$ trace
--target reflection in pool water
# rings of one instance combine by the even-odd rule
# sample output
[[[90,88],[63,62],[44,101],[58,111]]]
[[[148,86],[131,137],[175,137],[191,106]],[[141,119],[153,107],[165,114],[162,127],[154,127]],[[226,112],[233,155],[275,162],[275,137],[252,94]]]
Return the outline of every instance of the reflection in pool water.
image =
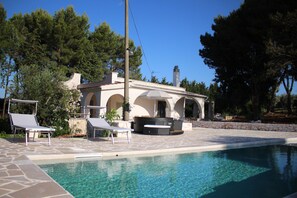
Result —
[[[147,157],[138,157],[110,160],[86,161],[78,161],[71,163],[60,163],[56,164],[40,165],[48,174],[67,190],[76,197],[281,197],[297,191],[297,148],[286,146],[269,146],[265,147],[250,148],[211,152],[170,155]]]

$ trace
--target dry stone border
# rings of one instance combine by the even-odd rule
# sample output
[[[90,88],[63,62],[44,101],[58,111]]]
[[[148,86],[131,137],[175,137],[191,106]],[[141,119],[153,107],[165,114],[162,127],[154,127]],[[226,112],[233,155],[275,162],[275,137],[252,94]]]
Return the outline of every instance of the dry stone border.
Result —
[[[193,121],[192,124],[193,127],[209,128],[220,129],[232,129],[251,130],[268,131],[272,131],[291,132],[297,132],[297,124],[278,124],[258,123],[253,123],[239,122],[235,122],[215,121]]]

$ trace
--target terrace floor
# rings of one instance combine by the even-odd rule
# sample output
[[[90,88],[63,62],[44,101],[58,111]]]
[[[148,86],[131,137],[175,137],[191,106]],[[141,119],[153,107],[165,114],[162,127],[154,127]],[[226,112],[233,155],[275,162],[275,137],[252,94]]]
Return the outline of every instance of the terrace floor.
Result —
[[[89,140],[82,138],[52,138],[52,146],[44,144],[34,143],[25,146],[24,140],[19,140],[15,141],[8,139],[0,139],[0,198],[17,197],[28,197],[32,198],[37,197],[66,198],[72,196],[53,180],[36,165],[36,160],[71,159],[79,157],[89,157],[102,156],[102,158],[115,157],[123,157],[131,155],[137,155],[160,154],[168,152],[172,153],[227,149],[272,144],[297,144],[297,132],[282,132],[224,129],[196,128],[191,131],[186,131],[183,135],[169,136],[157,136],[136,134],[132,133],[132,140],[130,144],[125,141],[113,144],[109,141],[102,139]]]

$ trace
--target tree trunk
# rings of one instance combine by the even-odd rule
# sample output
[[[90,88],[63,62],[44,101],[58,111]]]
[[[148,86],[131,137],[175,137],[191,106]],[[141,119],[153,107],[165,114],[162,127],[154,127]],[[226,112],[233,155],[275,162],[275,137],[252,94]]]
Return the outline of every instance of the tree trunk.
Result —
[[[3,108],[2,117],[4,118],[6,110],[7,96],[9,80],[9,76],[7,74],[5,87],[4,96]]]
[[[8,71],[8,75],[6,77],[6,82],[5,87],[4,98],[3,109],[3,113],[2,117],[4,118],[5,114],[7,99],[8,87],[9,83],[10,71]]]
[[[5,114],[7,99],[8,87],[9,83],[10,71],[12,70],[10,70],[12,58],[10,58],[8,64],[8,68],[5,78],[6,76],[4,91],[4,96],[3,109],[2,116],[4,119]]]
[[[260,112],[259,108],[260,110],[259,95],[254,93],[253,92],[252,99],[252,107],[253,113],[252,111],[253,117],[251,118],[255,121],[260,119]]]
[[[276,99],[276,93],[278,89],[279,85],[279,82],[278,84],[272,87],[272,89],[270,93],[270,97],[267,105],[267,110],[266,108],[267,113],[270,112],[274,112],[274,108]]]
[[[254,84],[252,87],[252,94],[251,92],[252,98],[251,96],[252,102],[252,117],[253,115],[252,119],[255,121],[260,119],[260,97],[258,88],[257,84]]]
[[[292,110],[291,99],[291,94],[289,91],[287,94],[287,108],[288,114],[292,114]]]
[[[294,82],[294,78],[292,76],[290,79],[290,76],[286,76],[283,80],[283,84],[287,94],[287,110],[288,114],[292,114],[292,109],[291,98],[291,94],[293,87]]]

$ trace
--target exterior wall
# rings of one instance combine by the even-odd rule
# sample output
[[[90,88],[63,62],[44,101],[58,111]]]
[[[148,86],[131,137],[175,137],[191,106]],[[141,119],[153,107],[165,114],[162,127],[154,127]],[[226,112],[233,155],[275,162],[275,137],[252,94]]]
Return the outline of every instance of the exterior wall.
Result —
[[[153,111],[154,101],[152,100],[147,100],[139,98],[137,98],[132,106],[130,114],[130,119],[132,116],[132,118],[136,116],[153,116]]]
[[[131,106],[131,110],[129,119],[132,120],[136,116],[146,116],[155,117],[157,110],[158,100],[151,100],[141,96],[141,94],[150,90],[163,90],[173,98],[162,100],[166,102],[166,117],[172,117],[175,119],[185,119],[185,113],[184,111],[185,107],[185,98],[188,98],[196,102],[199,110],[199,118],[204,120],[204,104],[206,97],[201,95],[186,92],[184,88],[170,86],[138,81],[131,80],[129,84],[129,102]],[[103,116],[109,109],[114,108],[118,110],[118,114],[122,117],[122,108],[120,104],[123,104],[124,92],[122,78],[117,78],[115,81],[115,74],[112,75],[108,81],[115,82],[114,84],[102,84],[98,83],[94,85],[90,84],[78,86],[81,88],[82,98],[81,102],[82,106],[86,106],[90,104],[92,97],[96,97],[96,104],[92,104],[94,105],[108,107],[104,109],[98,110],[98,116]]]
[[[101,93],[97,92],[93,92],[87,93],[88,92],[83,92],[82,106],[86,106],[86,105],[90,104],[91,98],[95,96],[97,101],[95,105],[103,106],[108,108],[100,110],[100,115],[98,111],[98,116],[102,116],[109,110],[113,108],[117,110],[119,115],[122,116],[122,109],[121,105],[123,102],[123,90],[116,89],[114,90],[109,90],[101,91]],[[152,117],[156,116],[157,108],[157,100],[151,100],[146,98],[138,97],[143,93],[147,91],[142,89],[130,89],[130,100],[131,108],[130,117],[131,121],[135,116],[148,116]],[[184,113],[185,103],[185,98],[186,97],[174,94],[169,94],[173,99],[166,99],[166,117],[172,117],[175,119],[184,119],[185,117]],[[204,99],[195,97],[191,99],[197,103],[199,111],[199,118],[204,120]]]
[[[172,112],[171,117],[173,117],[175,119],[179,119],[183,120],[185,118],[185,114],[184,110],[185,106],[185,98],[183,97],[178,100],[176,102],[174,106],[174,108]]]
[[[166,103],[166,117],[171,117],[174,104],[173,105],[173,97],[179,97],[173,94],[169,94],[172,98],[172,99],[157,100],[145,98],[146,97],[139,97],[144,93],[148,91],[149,90],[143,89],[131,89],[132,94],[130,96],[130,102],[132,105],[132,110],[130,113],[130,119],[132,119],[136,116],[145,116],[154,117],[157,115],[158,105],[158,101],[165,101]]]
[[[87,117],[85,116],[89,114],[89,111],[86,109],[85,108],[89,103],[88,97],[89,98],[90,96],[88,95],[93,95],[93,93],[86,92],[82,92],[81,101],[81,111],[82,117]]]
[[[69,122],[69,127],[71,130],[71,134],[74,135],[86,135],[87,131],[87,123],[86,119],[82,118],[71,118],[70,120],[69,118],[68,124]]]
[[[205,108],[204,107],[205,103],[205,99],[199,98],[195,98],[193,99],[197,102],[199,110],[200,110],[199,119],[204,119],[205,117]]]
[[[146,98],[138,97],[142,94],[148,90],[132,88],[129,92],[130,94],[130,100],[129,100],[132,107],[131,110],[130,115],[129,115],[131,120],[132,119],[136,116],[146,116],[153,117],[154,115],[154,105],[155,101]]]
[[[187,122],[183,122],[182,126],[182,130],[185,131],[192,131],[192,123]]]
[[[81,79],[81,74],[77,73],[74,73],[70,78],[69,80],[64,82],[64,84],[67,88],[71,90],[73,89],[77,89],[78,85],[80,85],[81,81],[80,83]]]

